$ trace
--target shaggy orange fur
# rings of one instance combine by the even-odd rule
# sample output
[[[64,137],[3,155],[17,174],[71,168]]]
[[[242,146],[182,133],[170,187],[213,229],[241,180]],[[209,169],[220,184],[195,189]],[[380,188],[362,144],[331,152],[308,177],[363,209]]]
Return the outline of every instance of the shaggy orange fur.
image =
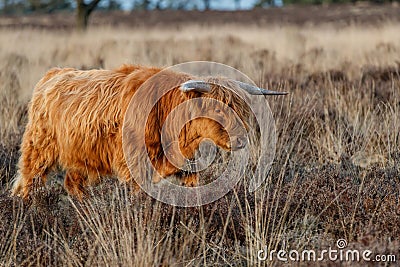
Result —
[[[64,186],[69,194],[82,198],[85,187],[98,181],[100,177],[114,175],[123,181],[131,181],[131,176],[124,157],[122,141],[122,128],[124,117],[131,99],[139,87],[152,76],[160,72],[160,68],[125,65],[115,70],[95,70],[83,71],[70,68],[50,70],[36,85],[29,109],[29,119],[22,141],[18,173],[13,188],[13,194],[27,198],[37,177],[43,184],[48,174],[60,167],[66,171]],[[179,173],[180,169],[169,163],[161,146],[160,130],[168,115],[175,107],[189,99],[199,97],[209,97],[226,103],[236,111],[242,119],[249,115],[249,111],[242,99],[223,86],[214,86],[210,93],[184,92],[175,87],[159,100],[146,120],[145,142],[150,160],[157,171],[163,177]],[[230,151],[232,147],[228,134],[218,122],[205,118],[197,118],[187,123],[181,131],[179,137],[179,148],[185,157],[192,158],[201,141],[205,138],[210,138],[219,146]],[[192,78],[187,74],[163,71],[157,78],[148,92],[144,92],[143,99],[154,97],[159,86],[175,86]],[[134,129],[142,115],[138,106],[130,128]],[[189,184],[193,184],[194,174],[188,174],[187,180]],[[205,104],[196,108],[211,109]],[[236,122],[231,122],[231,129],[235,128]]]

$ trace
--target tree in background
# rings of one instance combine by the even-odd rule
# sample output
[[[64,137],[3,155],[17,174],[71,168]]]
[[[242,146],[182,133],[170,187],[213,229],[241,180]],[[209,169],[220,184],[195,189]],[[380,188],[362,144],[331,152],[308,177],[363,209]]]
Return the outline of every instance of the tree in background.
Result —
[[[77,29],[81,31],[86,30],[88,23],[89,17],[101,0],[92,0],[88,3],[85,3],[84,0],[76,0],[77,5],[76,9],[76,25]]]
[[[0,13],[5,14],[19,14],[34,13],[32,12],[39,13],[51,13],[56,11],[67,10],[72,10],[71,0],[1,0],[0,5],[1,3],[1,8]]]
[[[108,3],[108,4],[106,8],[108,11],[115,10],[121,10],[121,5],[120,1],[116,0],[109,0]]]
[[[275,0],[258,0],[260,1],[256,2],[255,7],[263,7],[274,6],[275,4]],[[297,0],[293,0],[295,1]]]
[[[126,3],[130,2],[133,10],[151,10],[168,9],[181,10],[212,9],[219,0],[0,0],[0,14],[12,14],[19,15],[29,13],[50,13],[60,11],[68,11],[72,12],[75,8],[76,16],[76,27],[80,30],[85,30],[88,24],[89,18],[94,9],[98,7],[104,10],[118,10],[122,7],[127,8]],[[400,2],[400,0],[255,0],[254,7],[262,7],[281,6],[284,4],[313,4],[336,3],[343,3],[361,1],[377,3],[394,2]],[[230,2],[232,7],[240,10],[240,4],[246,2],[239,0],[224,0],[225,3]],[[76,5],[72,5],[75,1]]]
[[[210,2],[212,1],[208,0],[203,0],[206,11],[207,10],[211,9],[210,8]]]
[[[158,10],[162,9],[185,10],[191,10],[202,9],[209,10],[213,8],[211,4],[217,2],[217,0],[159,0],[131,0],[132,6],[132,10]],[[240,0],[229,0],[236,5],[234,6],[239,6]]]
[[[151,5],[152,1],[148,0],[135,0],[134,3],[134,9],[145,10],[149,10],[151,9]]]
[[[25,4],[21,1],[7,0],[3,0],[1,1],[2,7],[2,13],[5,14],[14,14],[23,13],[25,8],[24,5]]]
[[[71,2],[67,0],[29,0],[27,1],[28,7],[27,6],[28,12],[31,12],[51,13],[57,10],[62,10],[71,9]]]

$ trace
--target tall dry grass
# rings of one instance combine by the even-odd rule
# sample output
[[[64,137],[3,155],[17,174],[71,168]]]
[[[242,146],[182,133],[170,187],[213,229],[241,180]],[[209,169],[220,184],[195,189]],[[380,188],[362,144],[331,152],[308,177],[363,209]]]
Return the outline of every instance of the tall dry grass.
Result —
[[[399,25],[395,23],[388,23],[377,27],[356,25],[344,27],[328,26],[315,27],[281,26],[272,26],[268,28],[260,28],[253,26],[218,26],[203,27],[189,26],[176,30],[136,28],[132,29],[94,28],[84,35],[73,32],[54,32],[27,29],[14,31],[1,29],[0,44],[2,58],[12,55],[20,55],[18,70],[24,77],[19,79],[23,90],[29,92],[35,83],[48,68],[56,66],[89,67],[116,68],[122,63],[135,63],[168,66],[182,62],[196,60],[213,60],[233,66],[245,71],[254,78],[259,78],[260,73],[276,74],[299,64],[309,73],[339,69],[353,76],[360,75],[360,69],[368,65],[379,66],[395,66],[398,62],[398,46],[400,42]]]
[[[398,24],[387,23],[378,27],[352,26],[338,29],[335,25],[319,27],[276,26],[267,28],[225,26],[204,28],[191,26],[176,30],[94,28],[86,34],[32,30],[0,30],[0,183],[0,265],[113,266],[174,265],[178,266],[229,265],[254,266],[281,262],[264,262],[257,259],[257,251],[266,245],[271,249],[322,249],[335,245],[336,239],[345,238],[352,248],[367,248],[379,253],[398,253],[400,230],[398,223],[400,214],[399,194],[400,190],[400,81],[398,64],[400,60],[400,35]],[[125,63],[165,66],[192,60],[212,60],[236,67],[263,86],[290,92],[288,97],[273,97],[268,99],[276,121],[278,141],[274,165],[263,187],[254,194],[249,194],[242,185],[216,203],[197,208],[181,209],[161,204],[141,194],[132,194],[128,188],[109,179],[91,190],[92,197],[81,203],[67,197],[56,177],[25,203],[9,196],[10,181],[15,171],[18,146],[26,120],[26,105],[35,83],[49,67],[70,66],[80,68],[113,68]]]

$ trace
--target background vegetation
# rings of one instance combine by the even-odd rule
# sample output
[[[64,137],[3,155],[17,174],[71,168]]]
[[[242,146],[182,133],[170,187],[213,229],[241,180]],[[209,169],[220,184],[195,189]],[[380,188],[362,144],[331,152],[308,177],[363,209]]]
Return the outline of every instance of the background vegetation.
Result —
[[[213,23],[210,18],[205,25],[191,21],[191,16],[179,24],[118,26],[93,26],[90,31],[83,33],[57,28],[54,21],[18,27],[13,24],[0,28],[0,266],[129,266],[170,265],[179,266],[230,265],[249,266],[281,263],[277,262],[259,262],[256,252],[266,245],[271,249],[314,249],[320,251],[329,247],[335,248],[337,238],[348,240],[348,248],[369,249],[376,254],[393,254],[400,258],[400,77],[399,73],[400,51],[400,34],[397,20],[373,20],[367,13],[356,23],[345,23],[341,20],[329,21],[330,13],[321,7],[325,20],[316,24],[261,24],[243,19],[231,25]],[[265,184],[255,195],[247,193],[242,184],[219,202],[197,208],[181,209],[157,203],[142,193],[133,194],[129,188],[113,180],[107,180],[92,189],[90,198],[82,203],[68,197],[60,184],[60,178],[54,177],[45,188],[38,189],[26,203],[8,194],[15,171],[19,145],[26,121],[27,104],[35,84],[49,67],[66,66],[81,68],[113,68],[125,63],[165,66],[192,60],[212,60],[230,65],[249,75],[256,83],[267,88],[290,92],[289,96],[267,98],[276,121],[278,139],[276,159]],[[365,262],[356,263],[324,262],[325,265],[358,264],[364,266]],[[170,14],[158,14],[158,21],[168,21]]]
[[[85,30],[88,25],[90,16],[96,8],[102,10],[103,12],[119,10],[130,11],[134,14],[139,11],[162,10],[194,10],[207,11],[212,9],[233,10],[281,7],[288,4],[304,5],[339,4],[350,3],[353,5],[363,5],[366,3],[383,4],[388,2],[397,8],[399,0],[299,0],[253,0],[249,1],[239,0],[226,0],[222,1],[210,0],[85,0],[5,0],[1,0],[0,5],[0,15],[9,15],[34,14],[75,13],[75,27],[79,30]],[[307,10],[311,13],[316,11]],[[277,11],[273,9],[272,12]]]

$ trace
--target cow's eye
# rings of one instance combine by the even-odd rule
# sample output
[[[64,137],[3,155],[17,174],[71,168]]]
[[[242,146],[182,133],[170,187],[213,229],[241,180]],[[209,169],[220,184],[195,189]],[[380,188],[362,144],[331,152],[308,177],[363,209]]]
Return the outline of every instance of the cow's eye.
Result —
[[[220,109],[216,109],[215,111],[216,113],[220,113],[222,111]]]

